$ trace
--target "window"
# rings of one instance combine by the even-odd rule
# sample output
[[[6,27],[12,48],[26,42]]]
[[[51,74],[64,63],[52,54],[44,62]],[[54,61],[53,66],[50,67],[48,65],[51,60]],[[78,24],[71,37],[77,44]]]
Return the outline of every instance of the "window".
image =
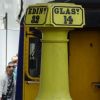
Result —
[[[41,43],[39,38],[35,38],[31,37],[30,39],[29,37],[29,70],[28,70],[30,75],[33,77],[39,77],[40,75],[40,69],[41,55]]]

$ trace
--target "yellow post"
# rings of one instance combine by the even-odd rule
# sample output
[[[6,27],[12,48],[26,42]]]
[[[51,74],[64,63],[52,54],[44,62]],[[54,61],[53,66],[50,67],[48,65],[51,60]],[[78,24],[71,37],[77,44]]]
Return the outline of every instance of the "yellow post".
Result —
[[[70,93],[69,95],[69,90],[68,73],[68,49],[67,44],[68,40],[67,38],[68,30],[65,29],[67,28],[46,28],[41,32],[43,32],[42,49],[42,56],[41,69],[40,86],[40,90],[38,96],[36,100],[71,100]]]
[[[82,28],[85,24],[84,10],[81,5],[77,5],[69,3],[49,3],[47,4],[38,4],[29,6],[29,7],[26,12],[25,20],[25,24],[26,26],[29,25],[29,26],[39,28],[42,32],[43,33],[42,40],[42,45],[41,66],[40,83],[40,87],[38,95],[36,98],[36,100],[72,100],[70,96],[69,88],[68,73],[68,52],[67,41],[68,43],[67,37],[69,29],[78,28]]]

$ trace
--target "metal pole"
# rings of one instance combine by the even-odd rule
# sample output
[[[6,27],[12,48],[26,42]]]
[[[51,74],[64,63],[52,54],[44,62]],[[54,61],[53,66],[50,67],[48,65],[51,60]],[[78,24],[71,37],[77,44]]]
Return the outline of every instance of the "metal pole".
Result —
[[[7,42],[8,38],[7,40],[8,35],[7,37],[8,27],[7,28],[8,20],[8,15],[6,11],[5,16],[5,24],[6,36],[6,67],[7,65]]]

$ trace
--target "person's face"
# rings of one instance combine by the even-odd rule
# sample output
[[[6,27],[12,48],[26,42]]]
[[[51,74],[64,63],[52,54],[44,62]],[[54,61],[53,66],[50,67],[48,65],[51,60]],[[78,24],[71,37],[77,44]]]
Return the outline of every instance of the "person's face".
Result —
[[[14,64],[16,66],[18,62],[18,57],[16,56],[15,55],[12,59],[12,61]]]
[[[11,76],[13,73],[14,69],[14,65],[13,64],[9,64],[6,69],[7,75]]]

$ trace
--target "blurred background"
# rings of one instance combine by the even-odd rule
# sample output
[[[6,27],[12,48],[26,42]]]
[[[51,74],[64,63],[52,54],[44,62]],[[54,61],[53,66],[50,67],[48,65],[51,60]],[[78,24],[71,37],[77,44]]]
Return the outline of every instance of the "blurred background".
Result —
[[[52,1],[53,0],[0,0],[0,74],[4,73],[5,68],[7,64],[11,59],[11,57],[17,54],[18,52],[19,38],[20,22],[21,19],[25,12],[28,5],[33,4]],[[20,19],[18,19],[18,15],[19,15],[21,8],[23,8],[23,11],[22,11]]]

